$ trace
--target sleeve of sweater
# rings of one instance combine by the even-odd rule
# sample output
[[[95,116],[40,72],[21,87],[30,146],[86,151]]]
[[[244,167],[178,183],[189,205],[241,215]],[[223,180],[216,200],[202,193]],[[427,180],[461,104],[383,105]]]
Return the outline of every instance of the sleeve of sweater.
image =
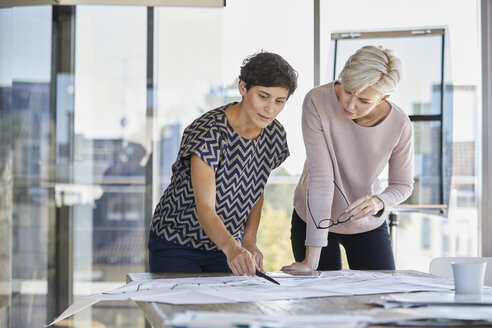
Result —
[[[307,213],[306,222],[307,225],[305,246],[327,246],[328,229],[319,229],[317,226],[321,220],[330,218],[334,190],[332,158],[324,134],[320,116],[319,109],[310,93],[308,93],[305,98],[302,110],[302,132],[306,151],[308,167],[308,176],[306,204]]]
[[[413,147],[412,126],[409,120],[407,121],[402,130],[400,138],[391,155],[389,160],[388,175],[388,187],[380,194],[376,195],[384,204],[384,210],[382,215],[385,215],[390,208],[406,200],[411,194],[413,190]]]

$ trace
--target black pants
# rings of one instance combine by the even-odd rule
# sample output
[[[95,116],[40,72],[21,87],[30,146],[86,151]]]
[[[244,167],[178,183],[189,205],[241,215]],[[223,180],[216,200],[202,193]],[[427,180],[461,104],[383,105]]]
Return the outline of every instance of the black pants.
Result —
[[[340,244],[344,246],[350,269],[359,270],[394,270],[395,266],[391,243],[386,221],[381,226],[371,231],[355,234],[341,234],[330,232],[328,234],[328,245],[322,248],[318,270],[340,270],[342,266],[342,262],[340,248]],[[294,209],[292,217],[291,240],[294,257],[297,262],[303,261],[305,257],[306,224],[298,215]]]
[[[210,272],[225,272],[230,273],[232,272],[227,263],[227,259],[225,255],[221,250],[215,251],[209,251],[187,247],[172,243],[158,237],[154,232],[150,231],[149,236],[149,268],[151,273],[172,272],[185,272],[189,273]]]

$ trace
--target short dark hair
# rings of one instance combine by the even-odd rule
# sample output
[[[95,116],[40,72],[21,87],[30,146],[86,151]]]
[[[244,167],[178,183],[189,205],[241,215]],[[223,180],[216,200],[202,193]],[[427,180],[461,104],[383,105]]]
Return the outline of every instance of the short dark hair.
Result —
[[[283,87],[289,90],[288,96],[292,95],[297,87],[297,83],[298,73],[287,61],[277,54],[265,51],[260,51],[244,59],[241,67],[239,79],[244,82],[245,82],[247,90],[254,86],[275,87]]]

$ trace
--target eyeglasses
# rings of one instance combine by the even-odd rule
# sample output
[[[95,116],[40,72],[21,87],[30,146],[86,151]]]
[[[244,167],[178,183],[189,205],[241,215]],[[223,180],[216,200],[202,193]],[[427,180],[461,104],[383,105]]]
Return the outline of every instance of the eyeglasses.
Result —
[[[333,226],[344,223],[350,220],[353,217],[347,213],[343,212],[336,217],[335,219],[333,218],[322,219],[317,221],[314,217],[311,210],[310,206],[309,197],[309,188],[307,191],[307,204],[309,215],[313,221],[313,222],[318,229],[327,229]],[[335,187],[334,191],[333,204],[335,203],[336,190],[340,194],[348,208],[349,203],[346,197],[334,180],[333,182]]]

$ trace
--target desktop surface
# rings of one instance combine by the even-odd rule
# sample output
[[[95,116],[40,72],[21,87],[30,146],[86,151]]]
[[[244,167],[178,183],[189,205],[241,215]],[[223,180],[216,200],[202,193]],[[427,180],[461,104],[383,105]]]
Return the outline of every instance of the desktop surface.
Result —
[[[208,311],[242,313],[271,316],[288,315],[302,315],[311,314],[315,315],[326,314],[340,314],[346,312],[376,309],[381,308],[373,304],[386,294],[377,293],[379,294],[369,294],[359,295],[306,298],[279,300],[260,300],[253,302],[243,302],[212,304],[198,304],[176,305],[164,303],[148,302],[136,301],[137,305],[143,312],[145,317],[153,328],[168,327],[162,323],[168,319],[172,318],[175,313],[189,311]],[[127,282],[149,279],[184,278],[197,277],[211,277],[224,276],[224,274],[206,273],[195,274],[185,273],[129,273],[127,276]],[[407,270],[398,270],[394,271],[379,271],[377,272],[397,273],[415,277],[438,277],[423,272]],[[392,327],[391,325],[370,325],[367,327]],[[398,325],[393,327],[410,327],[406,326]],[[483,327],[492,327],[492,325],[488,325]]]

